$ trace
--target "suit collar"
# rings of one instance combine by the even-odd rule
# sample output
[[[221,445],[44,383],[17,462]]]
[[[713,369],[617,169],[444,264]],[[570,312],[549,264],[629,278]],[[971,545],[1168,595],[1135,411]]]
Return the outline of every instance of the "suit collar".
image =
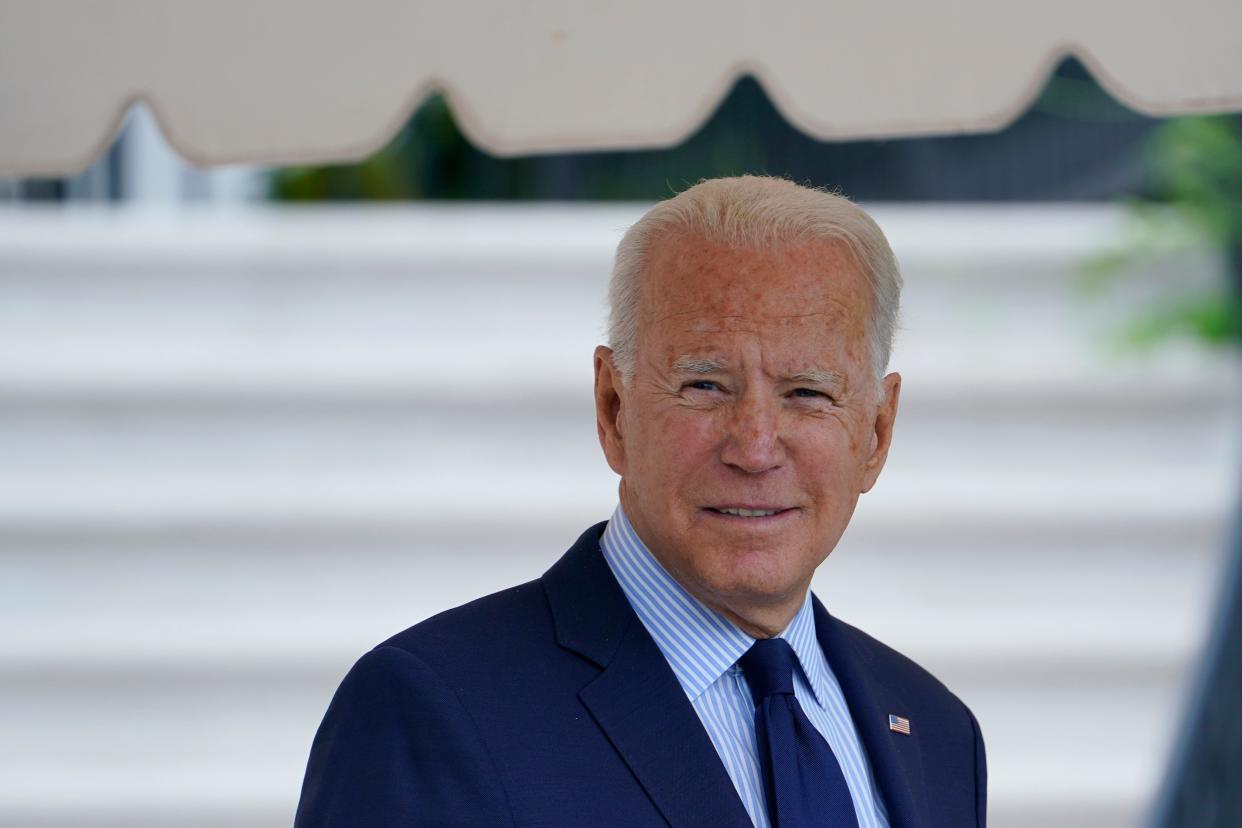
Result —
[[[917,721],[912,722],[912,735],[896,734],[889,729],[889,714],[909,717],[911,708],[896,688],[879,680],[864,649],[858,646],[859,633],[831,616],[816,597],[813,602],[818,640],[840,685],[868,758],[886,807],[891,828],[919,828],[930,823]]]
[[[750,827],[751,821],[712,743],[670,666],[635,614],[599,551],[599,540],[606,523],[590,527],[542,579],[554,620],[558,644],[594,662],[602,672],[578,692],[581,700],[670,825],[676,828],[704,825]]]
[[[549,601],[558,644],[587,658],[603,669],[611,662],[629,623],[637,621],[623,593],[613,577],[599,551],[599,539],[607,523],[601,522],[587,529],[564,555],[541,578]]]

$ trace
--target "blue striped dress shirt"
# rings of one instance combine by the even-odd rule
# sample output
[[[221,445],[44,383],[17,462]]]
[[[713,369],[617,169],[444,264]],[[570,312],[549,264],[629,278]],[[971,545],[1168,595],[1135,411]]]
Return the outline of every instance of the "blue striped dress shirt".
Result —
[[[754,707],[745,678],[736,662],[756,640],[715,611],[702,604],[673,579],[647,549],[618,505],[601,538],[602,553],[628,600],[668,662],[702,722],[756,828],[768,828],[770,822],[766,807],[754,725]],[[779,635],[790,643],[801,669],[794,672],[795,696],[816,729],[826,738],[841,766],[858,816],[859,828],[888,828],[888,821],[873,775],[841,690],[816,639],[810,593],[786,630]]]

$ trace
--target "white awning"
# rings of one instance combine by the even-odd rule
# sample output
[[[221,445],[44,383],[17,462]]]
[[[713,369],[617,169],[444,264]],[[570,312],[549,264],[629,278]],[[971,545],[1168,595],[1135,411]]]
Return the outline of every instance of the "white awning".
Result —
[[[0,12],[0,173],[61,174],[84,169],[109,146],[127,108],[140,98],[150,105],[171,144],[193,163],[301,163],[360,159],[386,144],[428,93],[444,92],[465,135],[477,145],[496,154],[670,146],[695,131],[741,74],[756,75],[786,119],[811,135],[823,138],[879,137],[990,130],[1006,125],[1029,106],[1057,62],[1071,54],[1082,60],[1110,93],[1139,112],[1158,115],[1242,110],[1242,3],[1232,0],[1046,0],[1042,2],[878,0],[747,2],[740,0],[628,0],[619,4],[560,0],[96,0],[6,0]]]

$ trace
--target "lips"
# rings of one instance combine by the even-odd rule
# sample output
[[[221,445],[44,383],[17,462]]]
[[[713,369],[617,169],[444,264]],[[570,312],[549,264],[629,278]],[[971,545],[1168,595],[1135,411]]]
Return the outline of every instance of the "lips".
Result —
[[[760,518],[773,516],[792,510],[788,507],[760,505],[748,505],[746,506],[720,506],[706,507],[707,510],[718,514],[746,518]]]

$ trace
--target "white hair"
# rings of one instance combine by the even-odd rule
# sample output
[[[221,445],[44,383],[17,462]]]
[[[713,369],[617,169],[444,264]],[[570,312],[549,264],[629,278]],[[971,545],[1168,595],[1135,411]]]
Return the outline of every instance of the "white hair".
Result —
[[[868,327],[870,354],[877,384],[888,364],[898,313],[902,280],[896,259],[884,235],[873,219],[846,197],[807,187],[777,177],[744,176],[705,180],[652,208],[625,233],[617,248],[609,289],[609,341],[614,363],[624,383],[633,377],[642,280],[653,245],[662,235],[683,233],[716,244],[753,249],[807,241],[838,241],[844,243],[867,279],[871,294],[871,316]]]

